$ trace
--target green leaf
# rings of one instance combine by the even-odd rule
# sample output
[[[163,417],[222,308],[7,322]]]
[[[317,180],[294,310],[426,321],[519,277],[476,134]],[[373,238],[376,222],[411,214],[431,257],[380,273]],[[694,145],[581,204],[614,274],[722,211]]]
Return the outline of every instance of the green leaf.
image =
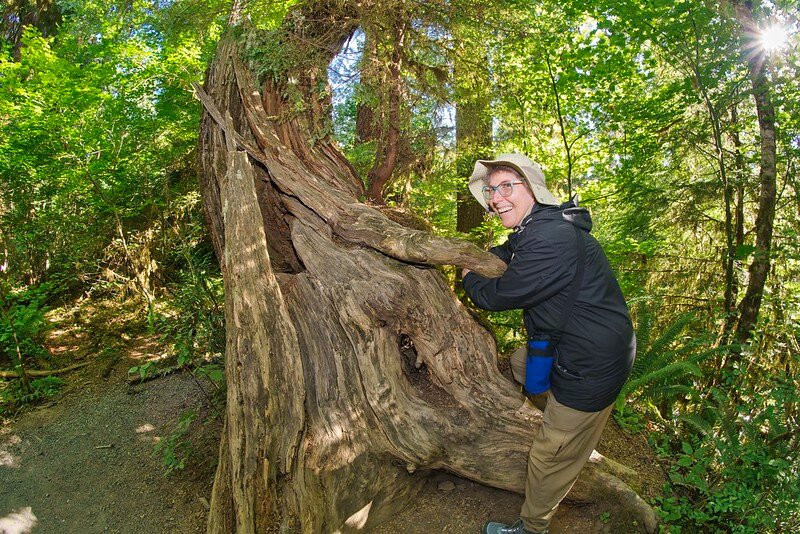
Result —
[[[758,248],[752,245],[743,244],[738,246],[737,247],[735,253],[735,258],[739,260],[743,260],[747,258],[754,253]]]

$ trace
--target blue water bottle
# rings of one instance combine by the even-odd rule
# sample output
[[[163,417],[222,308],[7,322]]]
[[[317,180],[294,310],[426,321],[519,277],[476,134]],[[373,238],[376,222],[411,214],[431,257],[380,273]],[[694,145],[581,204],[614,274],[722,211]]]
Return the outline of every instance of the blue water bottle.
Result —
[[[528,346],[526,362],[525,389],[529,394],[538,394],[547,391],[550,387],[550,372],[555,359],[554,356],[553,343],[548,339],[532,339],[528,341]]]

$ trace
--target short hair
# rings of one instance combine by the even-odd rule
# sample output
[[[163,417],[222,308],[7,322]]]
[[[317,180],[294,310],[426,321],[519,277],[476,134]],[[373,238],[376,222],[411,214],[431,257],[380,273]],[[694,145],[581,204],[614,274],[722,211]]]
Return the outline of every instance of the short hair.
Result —
[[[488,185],[490,178],[495,174],[502,172],[509,172],[516,176],[517,180],[521,181],[525,189],[529,191],[532,196],[536,199],[536,196],[532,190],[528,180],[516,168],[506,165],[498,165],[490,168],[483,182]]]
[[[513,174],[526,185],[527,188],[528,183],[524,176],[515,168],[508,165],[499,165],[495,166],[492,166],[487,173],[484,182],[488,183],[491,177],[495,174],[502,172],[509,172]]]

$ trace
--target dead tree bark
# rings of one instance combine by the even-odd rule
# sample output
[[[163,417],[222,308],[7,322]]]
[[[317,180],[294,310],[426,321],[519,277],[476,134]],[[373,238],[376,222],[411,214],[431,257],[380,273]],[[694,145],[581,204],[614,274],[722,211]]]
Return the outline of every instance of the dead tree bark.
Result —
[[[286,88],[273,80],[256,84],[242,58],[251,36],[242,25],[222,38],[203,88],[195,87],[205,109],[200,138],[201,189],[214,245],[221,260],[226,294],[226,373],[228,384],[226,419],[208,522],[208,532],[343,532],[371,527],[410,501],[428,469],[443,469],[495,487],[523,491],[528,448],[542,416],[497,370],[495,341],[458,301],[434,265],[455,264],[495,276],[503,271],[502,262],[466,242],[436,237],[398,225],[357,200],[365,191],[354,171],[326,137],[310,141],[325,104],[307,102],[302,115],[290,116]],[[329,6],[325,13],[317,2],[313,17],[290,15],[291,27],[285,38],[299,36],[317,65],[298,64],[285,80],[297,80],[307,99],[324,78],[327,64],[354,28],[355,13],[342,11],[342,3]],[[632,506],[647,526],[655,528],[654,512],[612,473],[624,473],[598,455],[578,493],[613,492]]]

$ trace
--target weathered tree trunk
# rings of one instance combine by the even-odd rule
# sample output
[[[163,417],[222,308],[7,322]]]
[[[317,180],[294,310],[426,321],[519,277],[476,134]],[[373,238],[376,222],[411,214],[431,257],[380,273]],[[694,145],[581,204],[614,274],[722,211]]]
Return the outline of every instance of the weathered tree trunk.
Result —
[[[497,371],[494,339],[457,300],[434,265],[455,263],[493,276],[503,271],[502,262],[466,242],[439,238],[392,223],[378,211],[356,201],[365,191],[352,169],[327,138],[309,141],[325,103],[307,101],[304,115],[290,116],[285,87],[272,81],[257,85],[241,58],[252,35],[243,27],[222,37],[203,89],[195,87],[206,109],[201,132],[201,190],[216,252],[221,259],[226,295],[228,401],[208,524],[208,532],[337,532],[369,528],[409,502],[427,470],[440,468],[499,488],[523,491],[528,448],[542,415]],[[290,75],[304,91],[324,81],[326,65],[355,27],[353,13],[322,11],[317,3],[312,25],[303,26],[308,17],[294,16],[286,40],[299,35],[315,64],[298,64]],[[598,457],[579,492],[590,495],[603,488],[630,502],[648,526],[654,527],[653,511],[608,469],[613,464]]]

